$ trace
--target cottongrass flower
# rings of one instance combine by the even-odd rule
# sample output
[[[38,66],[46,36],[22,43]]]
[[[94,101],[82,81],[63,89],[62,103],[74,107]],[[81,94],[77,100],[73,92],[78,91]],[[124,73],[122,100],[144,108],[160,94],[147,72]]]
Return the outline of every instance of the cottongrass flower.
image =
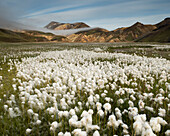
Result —
[[[59,118],[62,118],[64,112],[63,111],[59,111],[58,114]]]
[[[93,105],[93,95],[90,95],[88,98],[88,103],[89,101],[90,105]]]
[[[71,136],[71,133],[69,132],[65,132],[63,136]]]
[[[93,136],[100,136],[100,133],[96,130],[93,134]]]
[[[100,117],[104,117],[104,113],[103,110],[99,110],[97,113]]]
[[[141,135],[143,130],[143,126],[146,120],[146,115],[145,114],[141,114],[141,115],[134,116],[135,123],[134,121],[133,126],[133,127],[135,131],[136,136],[137,135]]]
[[[134,116],[135,117],[138,113],[138,108],[135,107],[131,108],[133,107],[129,107],[128,110],[129,110],[128,114],[130,119],[132,120]]]
[[[105,103],[103,106],[103,107],[105,110],[105,111],[106,116],[108,112],[111,112],[111,107],[110,103]]]
[[[121,110],[120,112],[119,108],[116,107],[115,110],[116,117],[119,119],[122,117]]]
[[[143,122],[139,121],[135,121],[133,124],[133,129],[134,127],[135,133],[136,135],[140,135],[142,132]]]
[[[141,110],[144,110],[145,103],[141,100],[139,100],[138,105]]]
[[[86,131],[82,131],[81,129],[74,129],[72,132],[73,135],[76,136],[87,136],[87,135]]]
[[[154,117],[151,118],[149,123],[153,131],[157,133],[161,131],[161,125],[163,125],[163,126],[167,124],[167,122],[160,117],[152,118]]]
[[[82,125],[83,124],[79,121],[78,120],[78,119],[77,115],[73,115],[69,120],[69,125],[75,127],[81,127]]]
[[[99,102],[97,102],[96,105],[98,111],[101,110],[102,104]]]
[[[32,116],[34,113],[32,109],[28,109],[27,112],[29,116]]]
[[[124,103],[124,100],[120,98],[118,101],[119,106],[120,105]]]
[[[158,115],[162,117],[165,117],[166,113],[166,110],[161,108],[159,108],[159,112]]]
[[[26,130],[26,134],[29,135],[31,133],[32,129],[28,128]]]
[[[55,133],[55,131],[59,126],[58,122],[56,121],[54,121],[51,125],[50,130],[54,132],[52,133]]]
[[[86,131],[89,132],[95,130],[100,130],[100,127],[97,125],[87,125],[86,127]]]
[[[121,126],[123,129],[123,134],[125,135],[129,134],[128,130],[128,126],[121,121],[123,120],[117,120],[120,122],[118,123],[122,125]]]
[[[88,112],[88,114],[93,115],[93,113],[94,113],[92,109],[89,109]]]
[[[117,122],[115,115],[113,114],[109,116],[109,120],[107,124],[109,126],[113,128],[113,133],[114,135],[114,130],[118,128],[119,124],[120,124],[118,120]]]
[[[1,75],[0,77],[0,81],[3,79]]]
[[[72,116],[76,114],[74,109],[70,109],[69,114]]]
[[[136,99],[133,94],[132,96],[131,94],[130,99],[131,97],[132,101],[135,101]]]
[[[170,130],[167,130],[165,133],[166,136],[170,136]]]
[[[146,106],[145,105],[145,109],[153,113],[155,113],[154,109],[152,107]]]
[[[41,123],[41,120],[37,120],[36,123],[38,125],[42,124]]]
[[[128,102],[129,106],[130,107],[134,107],[134,103],[133,102],[129,100]]]
[[[9,115],[12,119],[13,118],[17,116],[14,111],[13,108],[10,108],[8,109]]]
[[[153,132],[151,128],[151,127],[148,122],[144,122],[142,129],[142,134],[140,135],[145,136],[156,136]]]
[[[64,135],[63,132],[59,132],[58,135],[59,136],[63,136]]]
[[[102,97],[104,98],[106,95],[106,93],[102,93],[101,96]]]
[[[8,105],[4,105],[5,112],[6,111],[8,110]]]
[[[92,115],[88,114],[89,115],[84,116],[81,120],[83,126],[87,127],[88,125],[92,125]]]
[[[168,105],[168,111],[170,111],[170,102]]]
[[[64,111],[63,114],[64,117],[68,118],[69,116],[69,112],[68,111]]]

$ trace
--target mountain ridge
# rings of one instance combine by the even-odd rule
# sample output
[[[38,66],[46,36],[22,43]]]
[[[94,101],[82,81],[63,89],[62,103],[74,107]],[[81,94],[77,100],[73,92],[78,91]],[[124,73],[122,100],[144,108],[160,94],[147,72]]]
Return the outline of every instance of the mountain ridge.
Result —
[[[96,28],[89,30],[85,31],[81,31],[71,35],[72,36],[68,36],[68,40],[69,39],[73,42],[120,42],[133,41],[138,38],[146,34],[151,32],[152,31],[157,28],[155,25],[145,25],[139,22],[136,22],[136,23],[132,25],[129,27],[124,27],[116,29],[117,30],[109,31],[108,30],[101,28]]]
[[[88,25],[82,22],[70,23],[62,23],[53,21],[51,22],[47,25],[45,27],[50,30],[67,30],[72,29],[85,28],[84,30],[76,32],[67,36],[56,35],[51,33],[49,33],[33,30],[29,30],[15,31],[4,29],[0,29],[0,41],[3,42],[44,42],[42,41],[51,42],[103,42],[170,42],[170,19],[169,17],[156,24],[150,25],[152,24],[144,24],[140,22],[137,22],[132,25],[128,27],[123,27],[110,31],[106,29],[102,28],[92,28]]]

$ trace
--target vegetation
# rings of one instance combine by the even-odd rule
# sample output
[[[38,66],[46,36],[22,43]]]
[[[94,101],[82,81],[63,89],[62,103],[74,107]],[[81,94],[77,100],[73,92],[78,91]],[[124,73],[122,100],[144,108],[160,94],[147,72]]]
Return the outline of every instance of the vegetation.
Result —
[[[6,43],[0,43],[0,132],[1,135],[60,135],[74,135],[84,134],[89,135],[98,134],[102,135],[106,134],[109,136],[114,135],[140,135],[145,133],[146,131],[153,135],[160,135],[158,136],[168,135],[169,125],[169,115],[170,111],[169,98],[170,80],[168,76],[170,74],[169,69],[170,62],[166,59],[149,57],[143,55],[137,56],[134,52],[144,49],[143,53],[153,49],[158,50],[161,56],[161,51],[169,53],[168,49],[169,45],[164,45],[139,43],[99,44],[78,44],[44,43],[16,43],[12,44]],[[124,51],[132,55],[117,53],[119,49],[120,52]],[[154,122],[158,128],[153,127]]]

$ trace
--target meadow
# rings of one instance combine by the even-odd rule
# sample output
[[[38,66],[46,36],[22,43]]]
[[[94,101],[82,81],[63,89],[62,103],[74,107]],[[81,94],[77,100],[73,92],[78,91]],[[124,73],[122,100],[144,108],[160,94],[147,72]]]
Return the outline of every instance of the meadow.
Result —
[[[16,43],[12,44],[0,43],[0,131],[0,135],[5,136],[21,136],[25,135],[34,136],[98,136],[111,136],[115,135],[134,136],[170,136],[170,58],[170,44],[144,43],[109,43],[105,44],[101,43],[43,43]]]

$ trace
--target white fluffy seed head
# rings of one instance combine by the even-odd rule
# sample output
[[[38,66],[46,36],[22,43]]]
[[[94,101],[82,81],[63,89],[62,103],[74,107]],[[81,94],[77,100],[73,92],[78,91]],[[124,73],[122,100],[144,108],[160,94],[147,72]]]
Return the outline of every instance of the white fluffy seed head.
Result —
[[[167,130],[165,133],[166,136],[170,136],[170,130]]]
[[[106,112],[110,111],[111,110],[111,106],[110,103],[105,103],[103,106]]]
[[[41,123],[41,120],[37,120],[36,123],[38,125],[42,124]]]
[[[71,136],[71,133],[69,132],[64,132],[66,133],[62,136]]]
[[[59,136],[63,136],[64,135],[63,132],[59,132],[58,135]]]
[[[99,132],[96,130],[93,134],[93,136],[100,136]]]
[[[27,127],[26,132],[27,135],[31,133],[32,129],[28,128]]]
[[[96,113],[99,114],[100,117],[104,117],[104,113],[103,110],[100,110]]]

